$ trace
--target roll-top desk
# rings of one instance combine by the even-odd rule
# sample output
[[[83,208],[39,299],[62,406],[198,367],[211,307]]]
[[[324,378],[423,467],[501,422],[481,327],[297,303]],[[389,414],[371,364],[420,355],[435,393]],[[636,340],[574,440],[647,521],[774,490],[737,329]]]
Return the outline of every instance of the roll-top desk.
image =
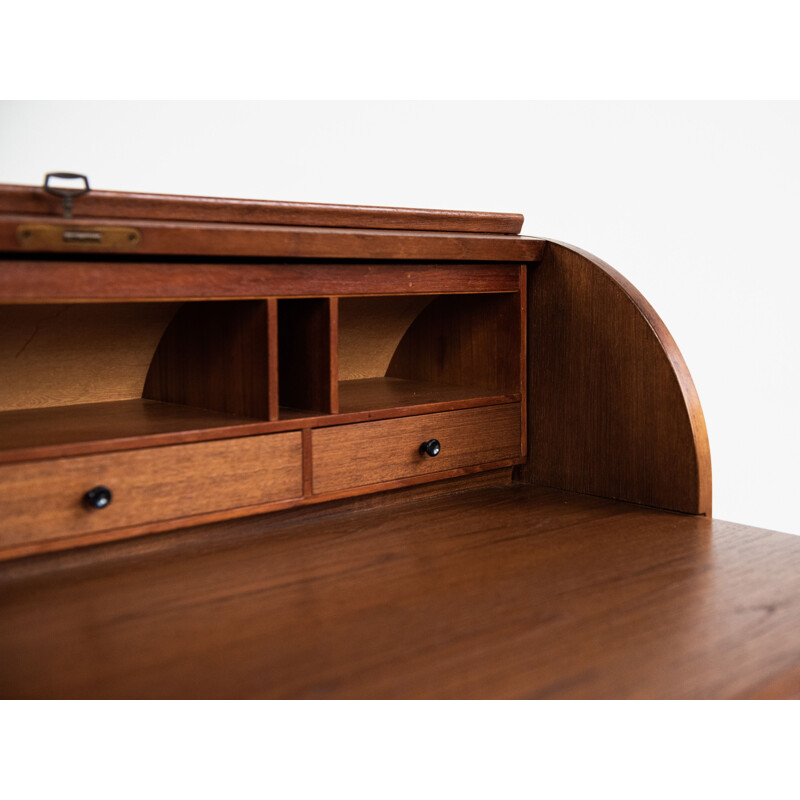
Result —
[[[796,593],[800,540],[711,520],[711,462],[702,411],[688,371],[665,326],[638,292],[607,264],[571,246],[521,235],[520,215],[233,200],[0,186],[0,586],[0,690],[4,696],[223,697],[786,696],[800,689],[800,605]]]

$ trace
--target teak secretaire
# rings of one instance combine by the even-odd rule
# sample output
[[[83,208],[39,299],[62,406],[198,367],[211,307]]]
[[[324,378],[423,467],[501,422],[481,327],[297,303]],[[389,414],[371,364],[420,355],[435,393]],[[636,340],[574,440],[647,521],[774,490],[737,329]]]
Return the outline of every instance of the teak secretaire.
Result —
[[[51,180],[45,187],[0,186],[0,580],[6,600],[0,624],[0,691],[6,696],[780,696],[800,692],[800,664],[784,655],[800,645],[800,603],[793,592],[800,540],[712,521],[710,456],[702,411],[684,360],[660,319],[636,290],[607,264],[571,246],[521,235],[521,215],[322,205],[120,193],[67,189]],[[772,606],[767,626],[754,628],[756,616]]]

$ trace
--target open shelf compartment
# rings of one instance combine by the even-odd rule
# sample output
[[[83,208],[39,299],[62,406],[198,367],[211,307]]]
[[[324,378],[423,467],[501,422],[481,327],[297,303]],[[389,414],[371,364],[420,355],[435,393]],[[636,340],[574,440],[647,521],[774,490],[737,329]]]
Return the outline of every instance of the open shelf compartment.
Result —
[[[477,294],[409,295],[209,301],[0,306],[0,461],[168,443],[291,428],[334,424],[344,417],[379,412],[382,417],[521,401],[524,344],[519,292]]]
[[[279,414],[281,419],[294,419],[338,412],[336,373],[337,298],[324,297],[316,298],[278,299],[278,358]]]
[[[520,295],[516,293],[475,294],[341,298],[338,305],[338,398],[340,413],[443,404],[451,407],[519,401],[521,396],[521,357],[522,339]]]
[[[0,306],[0,461],[39,448],[81,451],[92,443],[137,439],[146,444],[146,438],[229,427],[277,418],[277,378],[276,337],[269,332],[277,326],[275,300],[175,303],[136,303]]]

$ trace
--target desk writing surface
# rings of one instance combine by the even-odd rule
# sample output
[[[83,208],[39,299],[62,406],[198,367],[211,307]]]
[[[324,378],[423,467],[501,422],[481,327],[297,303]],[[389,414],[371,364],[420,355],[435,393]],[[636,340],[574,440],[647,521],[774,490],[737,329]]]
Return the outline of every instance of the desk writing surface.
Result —
[[[218,524],[142,542],[121,543],[0,565],[0,695],[7,697],[319,697],[697,698],[798,696],[800,692],[800,539],[789,535],[521,484],[506,484],[361,510],[334,509],[321,513],[288,512]]]

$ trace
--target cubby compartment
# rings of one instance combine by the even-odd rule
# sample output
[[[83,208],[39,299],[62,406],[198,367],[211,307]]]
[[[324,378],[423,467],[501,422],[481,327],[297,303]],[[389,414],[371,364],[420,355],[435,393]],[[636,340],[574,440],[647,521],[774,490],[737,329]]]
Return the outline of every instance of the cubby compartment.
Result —
[[[278,348],[280,417],[285,420],[338,412],[336,373],[336,351],[335,342],[337,323],[337,298],[314,298],[278,299]]]
[[[348,413],[393,408],[447,404],[451,406],[520,401],[521,395],[521,359],[524,349],[520,293],[423,295],[341,298],[338,305],[338,396],[340,413]]]
[[[524,346],[520,293],[398,295],[214,301],[16,305],[0,306],[0,462],[65,455],[291,429],[295,425],[326,425],[325,417],[380,412],[383,417],[521,401],[521,364]]]
[[[241,301],[170,303],[89,303],[0,306],[0,461],[36,456],[43,447],[47,455],[86,452],[103,442],[126,440],[145,446],[151,437],[177,434],[186,438],[187,434],[277,418],[277,375],[276,336],[270,336],[270,327],[277,329],[276,301]]]
[[[277,404],[276,301],[272,300],[187,302],[177,312],[164,333],[154,354],[143,389],[143,397],[231,414],[244,418],[266,420],[277,418]]]

